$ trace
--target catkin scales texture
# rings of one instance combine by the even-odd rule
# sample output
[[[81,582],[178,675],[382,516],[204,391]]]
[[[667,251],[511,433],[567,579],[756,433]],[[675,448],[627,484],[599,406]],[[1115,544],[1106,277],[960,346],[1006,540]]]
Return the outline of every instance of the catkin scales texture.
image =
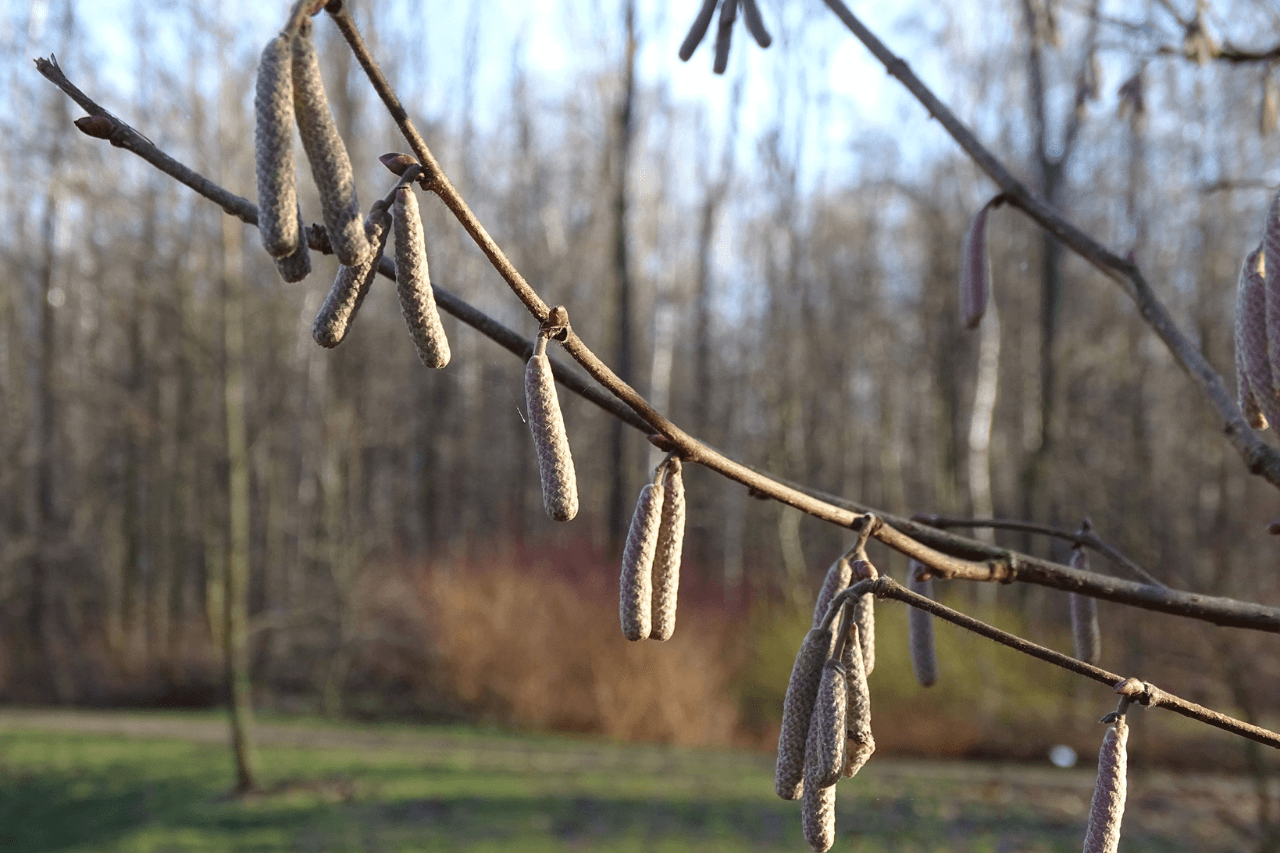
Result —
[[[536,452],[545,511],[555,521],[569,521],[576,516],[579,506],[575,473],[550,362],[545,353],[536,353],[528,362],[525,374],[525,386],[529,425]]]
[[[673,458],[669,464],[663,481],[665,489],[652,575],[651,639],[663,641],[670,639],[675,629],[677,604],[686,511],[681,462]]]
[[[775,791],[783,799],[794,800],[800,797],[804,787],[805,754],[812,714],[821,678],[824,662],[830,654],[832,643],[832,631],[815,628],[807,633],[794,663],[784,701],[775,773]]]
[[[1240,273],[1236,301],[1235,338],[1237,384],[1239,404],[1252,425],[1258,429],[1264,429],[1280,415],[1280,401],[1277,397],[1268,352],[1266,316],[1267,312],[1267,289],[1262,272],[1262,250],[1258,249],[1247,255]]]
[[[835,807],[836,789],[834,784],[826,785],[821,784],[819,778],[811,771],[806,773],[801,808],[803,834],[807,843],[817,853],[824,853],[833,846],[835,835]],[[817,741],[817,737],[812,731],[806,745],[806,765],[810,768],[814,767],[822,747]]]
[[[819,786],[825,787],[833,785],[839,781],[845,762],[846,719],[848,701],[845,668],[837,661],[829,660],[825,662],[815,701],[806,748],[806,786],[815,780]]]
[[[620,580],[620,597],[619,610],[622,633],[627,640],[636,641],[649,637],[652,628],[651,613],[653,593],[652,571],[664,501],[664,489],[662,485],[646,484],[641,491],[629,530],[624,550]]]
[[[1090,808],[1089,821],[1082,853],[1117,853],[1126,795],[1127,751],[1128,727],[1122,715],[1113,726],[1107,730],[1099,756],[1098,776]]]
[[[960,276],[960,302],[963,324],[969,328],[976,327],[985,313],[989,297],[991,273],[986,248],[985,233],[990,204],[982,208],[975,217],[964,240]]]
[[[366,219],[365,229],[373,251],[365,262],[353,267],[341,265],[326,299],[313,323],[312,332],[314,340],[323,347],[330,348],[338,346],[343,340],[376,275],[391,225],[391,217],[386,207],[376,207]]]
[[[1268,360],[1270,367],[1271,389],[1280,389],[1280,194],[1276,195],[1269,208],[1264,232],[1262,260],[1264,286],[1265,320]],[[1262,412],[1273,422],[1272,411],[1263,399],[1258,399]]]
[[[1069,593],[1069,597],[1075,655],[1081,661],[1096,664],[1101,656],[1101,639],[1096,600],[1090,597]],[[1090,571],[1087,553],[1080,546],[1072,549],[1070,560],[1071,567],[1083,571]]]
[[[283,257],[274,259],[275,266],[284,281],[294,283],[304,280],[311,273],[311,264],[307,239],[302,225],[300,208],[295,205],[295,218],[297,233],[295,251]]]
[[[909,649],[914,674],[918,683],[924,687],[934,686],[938,679],[938,670],[933,620],[933,616],[926,611],[913,607],[908,607],[909,635]],[[932,578],[919,579],[918,575],[922,565],[912,559],[909,571],[909,590],[933,600]]]
[[[863,766],[874,750],[874,741],[871,731],[871,710],[869,690],[861,652],[861,646],[852,635],[846,645],[846,679],[848,695],[848,705],[846,713],[847,738],[844,775],[851,777]]]
[[[851,565],[847,558],[842,555],[829,569],[815,603],[813,618],[813,627],[818,627],[822,622],[834,596],[849,585],[852,575]]]
[[[304,18],[292,43],[292,60],[293,104],[300,135],[320,197],[324,221],[334,250],[342,265],[355,266],[364,261],[371,250],[364,229],[350,160],[329,108],[316,51],[311,37],[312,21]]]
[[[256,83],[255,110],[255,161],[258,196],[258,226],[263,245],[268,254],[277,259],[288,257],[297,251],[299,235],[295,169],[292,145],[293,116],[292,49],[291,38],[281,33],[266,44],[260,60]]]
[[[869,593],[858,597],[854,605],[854,613],[853,622],[857,627],[864,671],[868,677],[873,672],[875,664],[875,619],[874,608],[875,596]]]
[[[409,187],[401,187],[396,192],[392,210],[396,243],[395,250],[397,290],[402,312],[421,362],[432,369],[444,368],[451,359],[451,352],[437,309],[430,281],[424,234],[416,196]]]

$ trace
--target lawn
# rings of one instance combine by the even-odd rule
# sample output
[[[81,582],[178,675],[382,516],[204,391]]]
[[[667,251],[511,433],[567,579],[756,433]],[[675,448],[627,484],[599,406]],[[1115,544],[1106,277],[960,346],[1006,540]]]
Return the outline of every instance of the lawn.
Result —
[[[258,757],[263,792],[239,799],[226,795],[234,777],[222,719],[214,714],[0,711],[0,849],[8,853],[172,853],[382,851],[737,851],[805,851],[797,804],[780,801],[772,792],[772,757],[754,753],[638,746],[563,737],[522,735],[454,727],[358,726],[307,720],[263,720]],[[1079,851],[1093,771],[902,762],[876,759],[856,778],[840,784],[837,851]],[[1121,848],[1127,851],[1229,850],[1243,845],[1217,818],[1227,808],[1247,819],[1247,788],[1239,781],[1144,773],[1131,781],[1131,804]]]

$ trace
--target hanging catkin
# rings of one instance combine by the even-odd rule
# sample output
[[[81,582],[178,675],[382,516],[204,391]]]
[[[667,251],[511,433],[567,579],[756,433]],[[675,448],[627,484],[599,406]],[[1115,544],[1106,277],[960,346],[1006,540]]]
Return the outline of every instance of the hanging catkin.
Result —
[[[649,637],[652,627],[651,614],[653,594],[652,571],[664,501],[663,485],[650,483],[642,487],[630,526],[624,550],[620,580],[620,595],[619,610],[622,633],[627,640],[636,641]]]
[[[835,801],[836,789],[834,783],[824,786],[812,769],[820,760],[819,755],[823,749],[815,727],[811,727],[806,746],[806,773],[803,788],[801,810],[803,834],[807,843],[817,853],[825,853],[834,844],[835,826]]]
[[[1083,849],[1084,853],[1117,853],[1126,794],[1127,750],[1128,727],[1122,714],[1107,731],[1099,754],[1098,775],[1090,809],[1088,826]]]
[[[686,511],[681,461],[674,457],[669,460],[664,478],[665,492],[653,565],[652,618],[650,638],[662,641],[670,639],[675,629],[680,570]]]
[[[757,42],[761,48],[768,48],[771,44],[771,37],[764,24],[756,0],[741,0],[744,23],[748,31]]]
[[[846,679],[848,694],[848,706],[846,716],[847,739],[844,770],[845,777],[853,777],[866,762],[874,751],[874,741],[871,731],[871,710],[868,684],[857,637],[851,636],[845,648],[850,652],[846,657]]]
[[[716,7],[717,0],[703,0],[702,5],[692,25],[680,47],[678,53],[679,58],[683,61],[688,61],[705,36]]]
[[[1273,389],[1280,389],[1280,192],[1269,207],[1264,234],[1262,266],[1265,277],[1266,333],[1268,344],[1268,358]],[[1262,404],[1263,412],[1270,417],[1266,404]]]
[[[303,228],[300,208],[295,201],[296,248],[293,252],[284,257],[273,259],[278,272],[284,281],[292,283],[302,281],[311,273],[311,265],[307,238]]]
[[[737,8],[739,0],[723,0],[720,12],[720,17],[715,45],[715,53],[712,71],[716,74],[723,74],[727,68],[728,58],[731,44],[733,25],[736,18]]]
[[[315,48],[311,36],[313,28],[311,18],[304,18],[293,41],[292,79],[294,90],[294,106],[299,132],[319,194],[325,223],[333,249],[343,265],[355,266],[364,261],[371,250],[365,232],[355,186],[353,170],[344,144],[338,132],[329,108]]]
[[[292,38],[282,33],[268,42],[262,53],[257,74],[255,104],[255,160],[258,195],[258,226],[264,249],[274,258],[285,258],[296,252],[298,247],[299,224],[292,140],[294,107],[291,64]]]
[[[525,375],[525,386],[528,421],[537,456],[544,507],[549,516],[556,521],[569,521],[575,517],[579,508],[575,473],[550,361],[545,353],[546,338],[540,335],[537,340],[534,353],[527,365]]]
[[[1096,601],[1094,598],[1073,593],[1069,594],[1074,646],[1076,659],[1096,665],[1101,655],[1101,640]],[[1090,567],[1087,553],[1078,544],[1072,550],[1069,564],[1072,568],[1083,571],[1089,571]]]
[[[338,346],[344,339],[377,273],[391,226],[391,217],[387,206],[379,199],[365,220],[366,233],[373,250],[366,262],[353,267],[341,265],[334,282],[313,324],[312,331],[314,340],[323,347],[330,348]]]
[[[450,349],[437,309],[431,284],[423,230],[416,197],[410,187],[401,187],[396,190],[392,209],[396,242],[395,251],[397,290],[402,312],[421,362],[428,367],[436,369],[446,367],[451,357]]]
[[[989,202],[976,215],[964,239],[960,275],[960,302],[962,321],[967,328],[976,328],[986,311],[989,297],[991,273],[987,255],[985,234],[987,219],[991,206]]]
[[[799,798],[804,788],[805,755],[811,718],[824,664],[830,653],[832,644],[832,633],[830,629],[814,628],[808,632],[798,652],[790,677],[784,702],[775,773],[775,791],[783,799],[794,800]]]
[[[827,787],[837,783],[844,768],[845,760],[846,723],[848,698],[845,669],[837,660],[827,660],[824,664],[810,725],[806,758],[806,786],[815,779],[820,787]]]
[[[864,670],[866,675],[870,677],[875,665],[875,629],[874,606],[875,596],[869,592],[857,597],[854,603],[853,620],[858,629]],[[859,579],[878,577],[878,572],[867,560],[857,560],[852,567],[852,576]]]
[[[1269,362],[1266,320],[1266,287],[1263,275],[1262,246],[1246,256],[1239,278],[1236,303],[1235,334],[1236,373],[1239,405],[1253,428],[1264,430],[1279,408]]]
[[[831,602],[835,595],[846,588],[850,583],[852,575],[851,564],[846,557],[842,556],[830,566],[816,601],[813,616],[813,626],[818,627],[825,617]]]
[[[938,673],[932,614],[919,608],[908,607],[909,631],[909,647],[914,675],[919,684],[924,687],[931,687],[937,682]],[[909,589],[913,592],[933,600],[932,577],[920,578],[928,570],[924,565],[912,559],[909,564]]]

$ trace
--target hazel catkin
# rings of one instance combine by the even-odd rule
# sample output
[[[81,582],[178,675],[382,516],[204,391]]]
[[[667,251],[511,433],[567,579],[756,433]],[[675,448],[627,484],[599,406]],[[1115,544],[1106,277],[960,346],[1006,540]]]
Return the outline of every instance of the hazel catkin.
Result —
[[[688,61],[705,36],[707,30],[716,8],[717,0],[704,0],[698,13],[678,51],[679,58],[683,61]]]
[[[871,593],[866,593],[854,599],[853,622],[857,625],[864,671],[868,677],[873,672],[875,664],[875,617],[874,608],[875,596]],[[858,579],[878,577],[878,572],[872,564],[865,560],[856,560],[852,567],[852,577]]]
[[[444,368],[449,362],[452,355],[437,309],[431,284],[423,231],[418,204],[412,189],[406,186],[396,190],[392,209],[396,242],[395,251],[397,289],[402,313],[421,362],[432,369]]]
[[[1097,780],[1090,808],[1088,825],[1083,849],[1085,853],[1117,853],[1126,795],[1127,751],[1128,728],[1124,716],[1120,715],[1106,733],[1099,755]]]
[[[815,853],[824,853],[833,846],[835,834],[835,809],[836,789],[834,784],[822,785],[814,770],[822,749],[815,731],[812,727],[806,746],[806,774],[803,787],[801,808],[802,830],[806,841]]]
[[[546,338],[539,335],[534,353],[527,364],[525,374],[525,386],[528,423],[535,444],[544,507],[548,515],[555,521],[569,521],[575,517],[579,507],[575,472],[550,362],[545,352]]]
[[[975,328],[981,320],[987,308],[990,290],[991,273],[987,254],[985,233],[988,215],[992,205],[988,203],[976,214],[964,239],[959,283],[962,321],[967,328]]]
[[[871,711],[869,690],[861,653],[861,645],[852,633],[846,644],[845,666],[848,701],[846,716],[846,727],[848,742],[846,743],[844,773],[845,777],[853,777],[870,757],[875,748],[871,730]]]
[[[301,212],[295,201],[296,245],[294,251],[283,257],[273,259],[278,272],[284,281],[294,283],[304,280],[310,273],[312,268],[310,259],[308,242],[302,223]]]
[[[391,218],[387,206],[380,200],[370,212],[365,222],[366,233],[373,250],[366,261],[354,267],[341,265],[329,292],[313,323],[312,330],[313,338],[321,347],[332,348],[338,346],[344,339],[377,273],[391,224]]]
[[[304,18],[292,43],[292,62],[293,104],[300,135],[320,197],[324,221],[333,248],[342,265],[355,266],[364,261],[371,250],[364,229],[350,160],[329,108],[315,48],[311,37],[313,26],[310,18]]]
[[[852,570],[850,562],[845,556],[842,556],[830,566],[816,600],[813,615],[813,627],[818,627],[824,619],[834,596],[849,586],[852,576]]]
[[[650,638],[661,641],[669,640],[675,629],[680,570],[686,515],[686,507],[680,459],[674,457],[669,460],[663,481],[665,488],[652,574],[652,601]]]
[[[1263,274],[1262,247],[1260,246],[1246,257],[1241,270],[1238,283],[1234,332],[1236,373],[1239,404],[1251,426],[1260,430],[1266,429],[1275,416],[1280,413],[1268,353],[1267,328],[1266,285]]]
[[[799,799],[804,788],[805,755],[811,719],[825,661],[830,655],[832,643],[831,629],[815,628],[808,632],[798,652],[790,677],[784,701],[775,772],[775,791],[783,800]]]
[[[938,676],[937,661],[932,614],[920,608],[908,607],[909,633],[909,647],[913,670],[917,682],[924,687],[931,687],[937,682]],[[920,563],[911,559],[909,566],[909,590],[932,600],[932,578],[920,578],[926,568]]]
[[[663,485],[650,483],[642,487],[630,526],[624,550],[620,580],[620,599],[619,610],[622,633],[627,640],[636,641],[649,637],[652,628],[651,613],[653,593],[652,570],[664,500]]]
[[[292,137],[294,111],[292,73],[292,37],[282,33],[269,41],[262,52],[256,79],[255,110],[255,164],[258,195],[258,226],[263,245],[268,254],[275,259],[286,258],[298,250],[299,222]]]
[[[1070,608],[1075,656],[1079,660],[1093,664],[1097,663],[1101,656],[1101,638],[1097,612],[1097,604],[1094,598],[1074,593],[1069,593]],[[1072,568],[1089,572],[1089,563],[1087,555],[1082,547],[1076,546],[1072,550],[1069,564]]]
[[[845,764],[846,722],[848,699],[845,668],[837,660],[827,660],[824,664],[812,714],[806,752],[806,786],[815,779],[821,787],[833,786],[839,780]]]

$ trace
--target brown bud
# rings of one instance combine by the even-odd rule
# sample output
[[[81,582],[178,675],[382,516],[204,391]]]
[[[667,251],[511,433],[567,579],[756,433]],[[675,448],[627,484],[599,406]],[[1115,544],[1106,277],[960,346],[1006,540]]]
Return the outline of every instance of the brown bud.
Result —
[[[292,39],[282,33],[269,41],[263,51],[257,72],[255,104],[255,160],[258,195],[258,225],[264,248],[273,258],[285,258],[298,250],[299,223],[292,141],[293,120]]]
[[[407,169],[418,164],[416,158],[409,154],[391,152],[379,156],[379,161],[397,176],[403,176]]]
[[[426,366],[437,369],[445,367],[451,359],[450,348],[437,310],[431,285],[423,231],[416,197],[410,187],[401,187],[396,191],[392,210],[396,240],[395,252],[397,289],[402,312],[421,361]]]
[[[108,117],[96,115],[80,117],[74,121],[75,126],[83,133],[91,137],[101,139],[108,139],[114,131],[116,126],[115,122]]]
[[[313,324],[312,333],[316,342],[323,347],[330,348],[338,346],[345,337],[377,273],[391,225],[391,218],[387,207],[380,201],[373,208],[365,221],[366,234],[374,250],[367,261],[354,267],[341,265],[334,282]]]
[[[986,311],[989,297],[991,277],[990,266],[987,255],[985,237],[987,218],[992,206],[989,202],[976,215],[964,240],[960,274],[960,302],[962,321],[967,328],[976,328]]]
[[[664,501],[664,489],[662,485],[646,484],[641,490],[625,544],[620,581],[620,601],[619,610],[622,633],[628,640],[636,641],[649,637],[652,628],[651,613],[653,592],[652,571]]]
[[[1117,853],[1126,794],[1127,749],[1128,727],[1122,715],[1107,731],[1099,754],[1098,773],[1095,789],[1090,808],[1089,821],[1084,844],[1084,853]]]
[[[813,618],[813,627],[818,627],[823,621],[835,595],[849,586],[852,575],[851,565],[846,557],[842,556],[830,566],[815,603]]]
[[[665,495],[663,500],[657,547],[653,564],[652,625],[650,635],[652,639],[664,641],[674,635],[686,510],[681,461],[673,457],[669,462],[664,478]]]
[[[723,0],[721,8],[715,47],[715,54],[713,68],[714,74],[722,74],[726,71],[732,36],[733,25],[736,18],[737,8],[739,0]]]
[[[833,638],[830,629],[814,628],[808,632],[798,652],[791,674],[784,702],[775,773],[775,791],[783,799],[794,800],[799,798],[804,788],[805,753],[812,714],[825,660],[829,657]]]
[[[914,675],[919,684],[924,687],[934,686],[938,679],[938,671],[932,614],[919,608],[910,607],[908,612],[909,628],[909,647]],[[932,600],[932,578],[921,579],[921,575],[928,569],[920,563],[911,559],[909,571],[909,590]]]
[[[575,517],[579,508],[575,473],[550,362],[544,351],[546,339],[539,339],[539,346],[526,366],[525,385],[529,425],[534,441],[537,456],[545,511],[555,521],[569,521]]]
[[[688,61],[705,36],[716,7],[717,0],[703,0],[703,3],[692,25],[680,47],[678,53],[679,58],[683,61]]]
[[[342,265],[355,266],[364,261],[372,250],[365,235],[351,164],[344,144],[338,132],[328,105],[317,56],[311,36],[313,25],[309,18],[303,18],[293,42],[292,66],[293,102],[299,132],[320,197],[324,221],[333,248]]]

